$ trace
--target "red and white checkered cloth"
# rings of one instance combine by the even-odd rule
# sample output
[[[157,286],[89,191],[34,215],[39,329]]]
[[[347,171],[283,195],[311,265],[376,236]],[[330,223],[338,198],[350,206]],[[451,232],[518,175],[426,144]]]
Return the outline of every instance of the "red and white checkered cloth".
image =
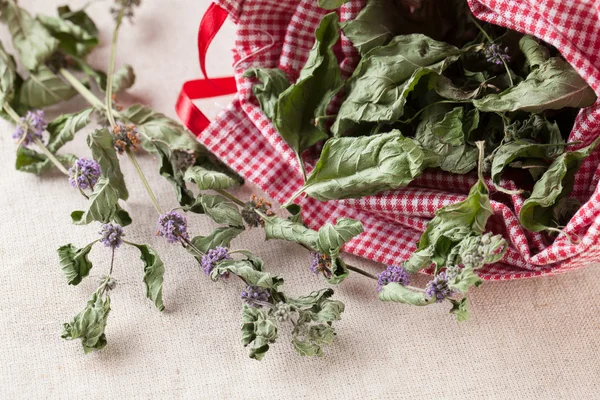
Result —
[[[198,138],[203,144],[247,180],[257,185],[278,202],[284,202],[302,186],[302,180],[294,154],[261,110],[251,91],[253,82],[241,76],[249,67],[278,67],[286,71],[292,81],[296,79],[314,42],[314,32],[326,10],[318,8],[316,0],[217,0],[237,25],[237,37],[234,50],[234,66],[238,90],[235,99]],[[455,175],[439,171],[427,171],[409,187],[362,198],[322,203],[309,198],[300,199],[306,224],[314,229],[345,216],[362,221],[365,232],[345,245],[346,252],[387,264],[397,264],[409,257],[428,221],[440,207],[462,200],[477,178],[472,175]],[[584,203],[564,231],[580,237],[580,244],[572,244],[563,234],[551,244],[543,235],[526,231],[519,225],[518,214],[524,200],[521,196],[512,196],[511,204],[493,202],[494,215],[487,226],[489,230],[502,234],[510,241],[510,249],[503,260],[480,271],[482,278],[489,280],[515,279],[560,273],[600,260],[600,151],[587,159],[577,176],[573,195]],[[480,19],[536,36],[555,46],[600,96],[600,5],[592,0],[468,0],[472,11]],[[569,141],[583,141],[583,147],[600,134],[600,103],[580,111]],[[347,75],[351,74],[359,58],[350,41],[342,36],[341,46],[337,49],[343,71]],[[364,0],[354,0],[340,8],[341,21],[355,18],[364,5]],[[505,181],[502,186],[510,188],[513,183]]]

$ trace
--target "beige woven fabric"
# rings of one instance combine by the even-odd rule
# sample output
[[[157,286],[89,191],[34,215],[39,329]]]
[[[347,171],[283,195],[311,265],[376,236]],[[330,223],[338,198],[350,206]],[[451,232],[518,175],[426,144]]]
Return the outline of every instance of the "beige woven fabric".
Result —
[[[355,399],[443,398],[454,399],[597,399],[600,395],[600,294],[598,288],[600,269],[597,265],[562,276],[524,281],[486,284],[472,294],[472,320],[459,325],[449,314],[447,304],[420,309],[377,301],[374,283],[354,274],[337,289],[337,297],[346,303],[344,318],[338,325],[338,339],[322,359],[303,358],[295,354],[285,333],[261,363],[249,359],[240,342],[240,287],[237,282],[211,283],[183,250],[154,237],[155,213],[129,162],[122,162],[132,196],[127,206],[136,222],[125,230],[128,240],[148,243],[157,248],[166,264],[164,295],[167,310],[161,315],[146,298],[142,281],[143,269],[136,250],[119,250],[114,273],[119,283],[112,295],[112,309],[107,330],[108,345],[103,351],[84,356],[79,341],[67,342],[60,338],[61,326],[83,308],[96,283],[96,278],[107,271],[109,252],[97,246],[90,255],[95,264],[90,277],[77,287],[67,286],[58,265],[56,247],[71,242],[80,247],[97,237],[98,226],[73,227],[68,220],[71,210],[84,208],[85,202],[58,173],[41,178],[14,171],[14,149],[10,124],[1,122],[0,135],[0,399],[28,398],[102,399],[121,398],[158,399],[182,398],[229,399],[257,398],[290,399],[340,398]],[[173,106],[182,81],[199,75],[194,44],[198,22],[209,1],[186,0],[146,1],[136,18],[134,30],[127,24],[123,31],[120,61],[132,63],[138,73],[138,83],[122,102],[144,101],[174,117]],[[270,270],[285,277],[289,293],[301,295],[323,286],[323,282],[308,271],[309,258],[304,250],[293,244],[275,241],[264,243],[261,230],[252,230],[233,243],[235,247],[252,249],[264,258]],[[234,29],[227,25],[209,54],[209,71],[219,77],[230,71],[230,51]],[[144,156],[141,163],[164,208],[175,206],[170,185],[156,175],[156,161]],[[107,1],[89,7],[101,26],[104,43],[108,38]],[[50,13],[61,0],[21,0],[24,7]],[[206,235],[214,225],[204,217],[191,217],[191,232]],[[65,150],[89,156],[81,136]],[[100,66],[108,58],[105,45],[93,59]],[[202,104],[214,113],[220,107],[212,99]],[[379,266],[356,260],[351,260],[376,273]],[[0,38],[7,43],[7,31],[2,28]],[[253,189],[245,187],[239,192],[247,196]],[[224,106],[228,99],[217,99]]]

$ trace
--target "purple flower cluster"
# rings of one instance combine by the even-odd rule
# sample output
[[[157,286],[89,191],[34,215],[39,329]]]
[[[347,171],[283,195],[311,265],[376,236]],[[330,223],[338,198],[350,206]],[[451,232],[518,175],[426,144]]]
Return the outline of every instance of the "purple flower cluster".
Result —
[[[332,268],[332,258],[328,255],[316,252],[312,252],[311,254],[313,258],[312,262],[309,268],[316,276],[320,273],[324,275],[326,278],[330,278],[332,275],[331,266]]]
[[[404,267],[400,266],[396,266],[390,265],[383,271],[378,275],[378,291],[381,291],[383,287],[389,283],[398,283],[402,285],[408,285],[410,281],[409,276],[407,272]]]
[[[109,224],[103,224],[100,232],[99,232],[102,237],[99,241],[107,247],[114,249],[119,248],[123,242],[122,237],[126,235],[124,235],[123,229],[120,225],[108,223]]]
[[[427,285],[425,289],[426,295],[430,298],[435,298],[437,302],[441,302],[446,298],[452,296],[455,292],[448,287],[448,277],[445,271],[440,273],[431,281]]]
[[[182,239],[188,239],[189,236],[187,232],[187,220],[183,215],[175,211],[170,212],[160,216],[157,225],[157,235],[160,236],[165,237],[169,243],[175,243]]]
[[[88,188],[93,189],[101,175],[100,165],[95,160],[91,160],[84,158],[82,158],[77,160],[69,170],[69,183],[75,188],[86,189]]]
[[[488,62],[493,63],[497,65],[503,65],[504,62],[509,63],[511,58],[508,54],[507,54],[509,50],[508,46],[503,49],[497,44],[489,44],[484,51],[486,58]]]
[[[23,146],[28,146],[33,143],[37,139],[42,139],[42,135],[47,126],[43,110],[37,110],[33,111],[28,111],[25,117],[21,117],[21,122],[17,127],[15,132],[12,137],[18,141],[22,140]]]
[[[247,304],[252,307],[257,307],[268,301],[270,297],[270,294],[268,290],[257,286],[252,285],[248,285],[246,289],[241,293],[241,299]]]
[[[205,274],[209,275],[214,268],[217,263],[224,260],[230,260],[231,258],[227,248],[218,246],[214,249],[210,249],[206,254],[202,256],[201,262],[201,266]]]

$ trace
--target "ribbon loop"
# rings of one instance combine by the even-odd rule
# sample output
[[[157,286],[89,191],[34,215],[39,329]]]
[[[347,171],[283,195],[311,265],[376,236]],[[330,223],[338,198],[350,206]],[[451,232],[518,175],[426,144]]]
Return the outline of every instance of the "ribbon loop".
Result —
[[[176,111],[182,122],[189,130],[197,136],[211,123],[203,112],[193,103],[193,100],[214,97],[236,93],[237,89],[234,77],[228,77],[212,79],[208,78],[206,70],[206,55],[213,40],[225,21],[228,15],[226,10],[214,3],[212,3],[202,18],[198,34],[198,42],[199,60],[200,68],[205,79],[187,81],[183,85],[176,106]]]

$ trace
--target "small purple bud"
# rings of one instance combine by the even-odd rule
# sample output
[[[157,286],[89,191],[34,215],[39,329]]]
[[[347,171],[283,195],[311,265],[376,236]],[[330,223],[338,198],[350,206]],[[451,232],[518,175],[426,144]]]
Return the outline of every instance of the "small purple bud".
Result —
[[[189,236],[187,232],[187,221],[185,216],[175,211],[170,212],[160,216],[157,225],[157,235],[160,236],[165,237],[169,243],[175,243],[183,239],[187,240]]]
[[[124,235],[123,228],[117,224],[103,224],[100,232],[99,232],[102,237],[99,241],[107,247],[114,249],[118,248],[123,244],[122,237],[126,235]]]
[[[509,63],[511,59],[508,54],[509,48],[507,47],[503,49],[497,44],[489,44],[484,51],[486,58],[488,62],[493,63],[497,65],[503,65],[504,62]]]
[[[227,248],[218,246],[214,249],[210,249],[201,259],[201,266],[203,270],[206,275],[210,275],[211,271],[213,270],[217,263],[226,260],[230,260],[231,258]],[[227,278],[227,276],[223,276],[221,277]]]
[[[389,283],[398,283],[402,285],[408,285],[410,281],[409,276],[407,272],[404,267],[400,266],[396,266],[390,265],[383,271],[378,275],[378,291],[381,291],[383,287]]]
[[[252,307],[258,307],[263,303],[268,302],[269,298],[270,298],[270,294],[268,290],[257,286],[252,285],[248,285],[246,289],[241,293],[241,299],[247,304]]]
[[[42,139],[42,135],[47,126],[43,110],[35,110],[33,111],[28,111],[25,117],[22,117],[20,123],[17,127],[15,133],[13,134],[13,138],[18,141],[22,141],[22,145],[27,147],[33,143],[37,139]]]
[[[101,175],[100,165],[94,160],[82,158],[77,160],[69,170],[69,182],[74,188],[87,189],[93,189]]]
[[[455,292],[448,287],[448,278],[445,271],[440,273],[432,280],[428,283],[425,289],[426,294],[428,298],[432,298],[436,299],[436,302],[442,302],[446,298],[452,296]]]

